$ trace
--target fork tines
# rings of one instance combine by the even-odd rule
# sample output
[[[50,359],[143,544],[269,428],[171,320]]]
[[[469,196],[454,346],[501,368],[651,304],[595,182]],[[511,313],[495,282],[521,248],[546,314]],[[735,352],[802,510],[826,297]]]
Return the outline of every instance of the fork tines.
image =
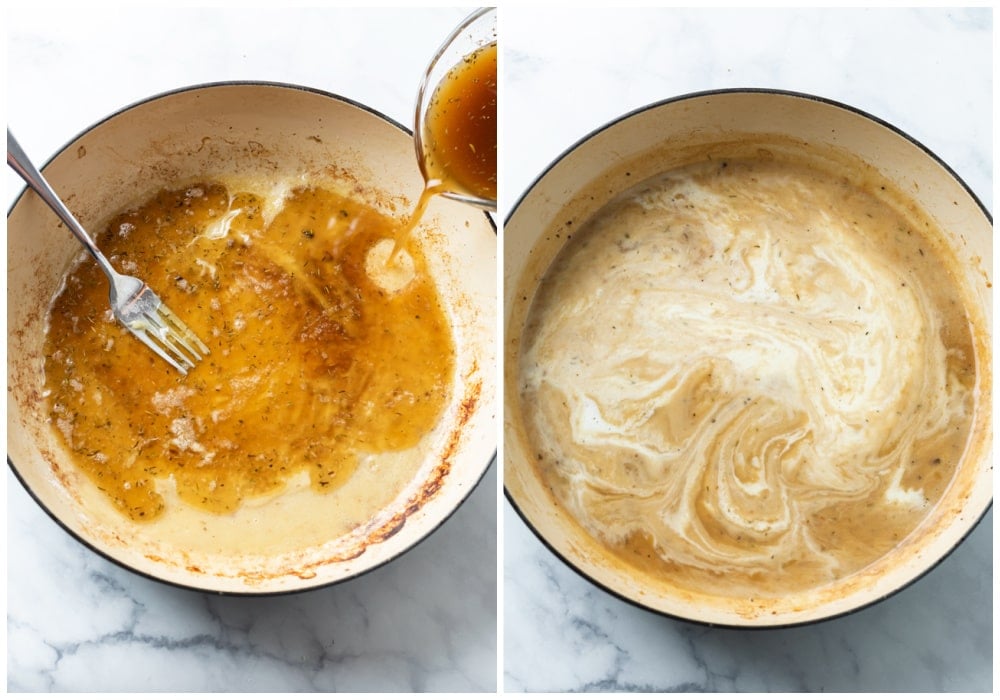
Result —
[[[141,320],[126,324],[130,331],[176,369],[186,375],[188,370],[194,368],[196,362],[209,353],[208,347],[165,305],[157,299],[157,303],[144,313]]]

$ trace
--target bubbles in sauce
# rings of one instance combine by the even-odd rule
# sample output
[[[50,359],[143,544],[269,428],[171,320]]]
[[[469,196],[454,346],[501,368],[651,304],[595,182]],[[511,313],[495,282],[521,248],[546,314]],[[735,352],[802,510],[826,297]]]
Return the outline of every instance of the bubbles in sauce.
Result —
[[[140,344],[107,312],[107,283],[89,259],[73,267],[51,309],[45,365],[51,419],[83,470],[125,515],[140,522],[160,515],[170,489],[186,504],[215,513],[232,512],[245,500],[278,492],[302,474],[316,491],[332,491],[351,478],[362,456],[407,449],[419,443],[436,425],[452,392],[455,352],[450,324],[420,249],[407,244],[388,272],[379,261],[394,244],[398,223],[365,204],[320,187],[293,188],[276,198],[209,182],[160,193],[145,204],[116,218],[98,241],[117,269],[143,277],[209,346],[212,353],[184,379]]]
[[[710,594],[748,596],[804,590],[841,578],[879,559],[912,531],[940,498],[964,453],[974,412],[975,368],[969,321],[935,231],[848,180],[795,162],[733,161],[693,166],[644,184],[606,207],[572,238],[544,278],[530,312],[519,367],[522,409],[540,474],[570,514],[628,565],[655,573],[683,588]]]

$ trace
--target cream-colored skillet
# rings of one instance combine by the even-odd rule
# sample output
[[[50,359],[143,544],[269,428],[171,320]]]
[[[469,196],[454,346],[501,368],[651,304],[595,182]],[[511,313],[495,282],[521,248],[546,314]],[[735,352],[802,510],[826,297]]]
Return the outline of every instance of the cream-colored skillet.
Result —
[[[121,515],[72,464],[47,420],[42,357],[46,311],[71,260],[81,249],[33,193],[24,193],[8,213],[8,464],[38,504],[77,539],[116,563],[154,579],[194,589],[236,594],[266,594],[315,588],[354,577],[395,558],[428,536],[458,508],[484,474],[496,453],[496,231],[491,219],[479,210],[441,197],[435,198],[416,234],[427,258],[454,330],[457,359],[453,394],[436,429],[414,451],[396,458],[414,460],[417,477],[350,531],[331,525],[337,502],[303,488],[289,488],[277,496],[247,504],[230,518],[180,508],[150,524],[133,523]],[[86,130],[63,148],[42,170],[86,229],[97,232],[111,216],[142,201],[163,187],[213,178],[266,182],[284,179],[343,187],[385,212],[403,219],[424,187],[410,131],[376,112],[345,98],[294,85],[238,82],[195,86],[160,95],[126,108]]]

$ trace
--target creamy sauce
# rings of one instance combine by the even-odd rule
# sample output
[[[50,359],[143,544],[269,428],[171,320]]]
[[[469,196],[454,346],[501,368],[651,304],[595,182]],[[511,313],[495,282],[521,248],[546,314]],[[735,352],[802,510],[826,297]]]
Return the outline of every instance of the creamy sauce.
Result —
[[[274,494],[304,478],[316,492],[341,489],[367,457],[410,449],[435,427],[452,392],[455,350],[451,327],[417,243],[410,239],[387,265],[399,224],[369,206],[323,187],[285,187],[279,183],[249,191],[212,182],[160,193],[145,204],[116,218],[97,242],[119,271],[143,278],[210,348],[210,354],[184,378],[118,325],[108,309],[106,280],[89,258],[72,267],[50,311],[45,367],[51,419],[78,464],[124,515],[139,522],[154,519],[173,501],[216,514],[236,511],[245,500]],[[396,496],[397,492],[368,494],[373,512]],[[407,482],[395,468],[383,487]]]
[[[973,411],[975,368],[968,320],[936,238],[922,223],[849,180],[801,164],[775,161],[732,161],[692,166],[641,185],[604,208],[573,237],[543,279],[530,312],[518,368],[523,411],[539,472],[566,511],[626,563],[663,576],[684,589],[719,595],[779,594],[823,585],[860,569],[883,556],[911,532],[941,496],[965,450]]]

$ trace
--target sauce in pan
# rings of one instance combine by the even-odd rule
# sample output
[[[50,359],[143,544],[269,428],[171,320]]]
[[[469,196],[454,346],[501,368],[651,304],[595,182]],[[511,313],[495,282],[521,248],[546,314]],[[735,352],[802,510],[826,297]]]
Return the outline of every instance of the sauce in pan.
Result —
[[[411,448],[435,427],[452,392],[455,352],[452,330],[423,257],[415,245],[404,246],[386,266],[399,224],[368,206],[318,186],[260,194],[209,182],[160,193],[146,203],[117,217],[97,241],[118,270],[143,278],[210,348],[210,354],[184,378],[129,334],[108,311],[106,279],[87,257],[70,270],[50,312],[45,368],[51,419],[82,469],[123,513],[137,522],[156,518],[175,499],[213,513],[232,512],[245,500],[280,491],[291,480],[306,474],[312,490],[333,491],[349,480],[365,456]]]
[[[666,174],[621,196],[574,233],[538,289],[526,329],[519,372],[522,404],[540,475],[572,516],[626,563],[697,592],[741,597],[803,590],[834,581],[876,561],[916,529],[947,488],[966,449],[975,407],[975,356],[969,319],[942,237],[929,222],[880,198],[880,190],[792,160],[715,161]]]

